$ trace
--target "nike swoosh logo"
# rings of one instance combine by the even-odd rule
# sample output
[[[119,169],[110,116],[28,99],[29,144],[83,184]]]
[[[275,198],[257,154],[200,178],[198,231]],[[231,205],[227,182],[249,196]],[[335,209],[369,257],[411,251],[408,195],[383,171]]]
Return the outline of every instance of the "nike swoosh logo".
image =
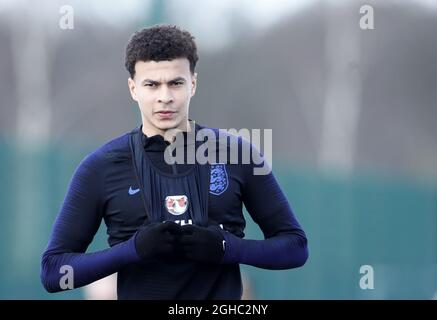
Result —
[[[133,195],[139,192],[140,191],[139,187],[138,189],[132,189],[131,185],[128,192],[129,192],[129,195]]]

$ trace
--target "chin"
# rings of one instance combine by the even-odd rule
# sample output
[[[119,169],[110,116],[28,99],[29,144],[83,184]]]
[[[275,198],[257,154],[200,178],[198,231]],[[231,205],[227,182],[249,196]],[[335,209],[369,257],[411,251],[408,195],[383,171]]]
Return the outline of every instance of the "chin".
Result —
[[[171,121],[163,122],[165,121],[157,123],[156,127],[160,129],[161,130],[166,130],[175,128],[179,126],[180,124],[180,122]]]

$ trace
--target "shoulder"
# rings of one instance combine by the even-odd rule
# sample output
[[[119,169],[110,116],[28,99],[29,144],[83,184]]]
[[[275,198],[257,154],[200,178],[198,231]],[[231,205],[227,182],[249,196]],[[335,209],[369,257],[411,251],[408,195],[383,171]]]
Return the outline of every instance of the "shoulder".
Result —
[[[131,152],[129,142],[129,137],[134,133],[130,132],[124,134],[109,141],[103,145],[98,149],[95,152],[99,154],[104,160],[111,162],[117,162],[126,160],[131,158]]]
[[[90,153],[85,156],[82,160],[79,166],[82,167],[89,167],[98,169],[111,163],[123,161],[127,160],[131,158],[129,143],[129,137],[131,133],[126,133],[109,141],[108,141]]]

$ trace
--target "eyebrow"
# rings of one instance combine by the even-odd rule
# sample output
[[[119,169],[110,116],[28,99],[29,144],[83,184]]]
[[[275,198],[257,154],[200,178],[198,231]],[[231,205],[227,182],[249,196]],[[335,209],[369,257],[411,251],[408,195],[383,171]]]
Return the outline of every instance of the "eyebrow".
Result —
[[[186,79],[182,77],[179,76],[167,82],[169,84],[170,84],[181,81],[184,82],[186,82]],[[162,84],[158,81],[157,81],[150,79],[146,79],[142,81],[142,84],[149,83],[156,85]]]

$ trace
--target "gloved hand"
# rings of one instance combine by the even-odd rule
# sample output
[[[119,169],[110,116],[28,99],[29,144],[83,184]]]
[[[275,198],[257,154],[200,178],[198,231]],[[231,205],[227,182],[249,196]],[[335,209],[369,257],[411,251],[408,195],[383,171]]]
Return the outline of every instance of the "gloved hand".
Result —
[[[136,250],[141,259],[158,258],[164,258],[169,257],[174,253],[177,242],[182,233],[182,227],[177,223],[170,221],[163,222],[155,222],[142,227],[136,234],[135,243]]]
[[[183,251],[186,257],[195,261],[210,263],[218,263],[222,260],[225,250],[225,242],[220,230],[220,227],[216,226],[202,227],[194,225],[184,225],[182,228],[182,234],[180,241]]]

